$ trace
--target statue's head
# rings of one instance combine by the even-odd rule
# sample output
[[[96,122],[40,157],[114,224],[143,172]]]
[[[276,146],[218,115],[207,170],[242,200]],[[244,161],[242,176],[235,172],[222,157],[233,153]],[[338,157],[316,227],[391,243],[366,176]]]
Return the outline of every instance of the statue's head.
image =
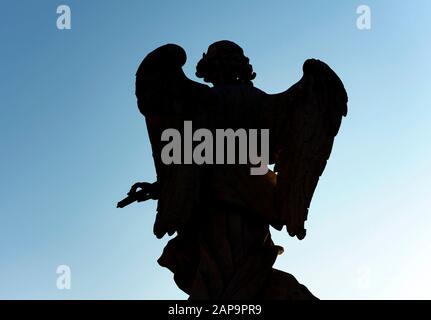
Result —
[[[234,84],[238,83],[245,84],[252,84],[251,80],[253,80],[256,76],[251,65],[249,63],[249,59],[245,56],[242,48],[235,43],[227,40],[223,40],[211,44],[208,48],[207,53],[204,53],[202,58],[198,63],[196,69],[196,76],[204,79],[205,82],[209,82],[214,85],[227,84]]]

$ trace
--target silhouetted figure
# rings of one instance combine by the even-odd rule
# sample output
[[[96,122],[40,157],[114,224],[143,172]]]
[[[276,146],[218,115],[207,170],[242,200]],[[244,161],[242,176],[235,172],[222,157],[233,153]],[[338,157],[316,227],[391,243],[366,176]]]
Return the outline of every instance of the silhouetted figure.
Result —
[[[339,78],[326,64],[317,60],[307,60],[303,67],[304,74],[300,81],[283,93],[270,95],[254,87],[252,81],[256,75],[240,47],[231,41],[222,41],[212,44],[197,65],[197,76],[213,84],[213,88],[193,81],[184,75],[182,68],[186,61],[186,53],[181,47],[171,44],[160,47],[146,56],[139,68],[136,76],[136,93],[139,109],[146,119],[157,175],[157,182],[153,184],[138,183],[132,187],[127,198],[118,205],[122,207],[134,201],[143,201],[151,198],[159,200],[153,233],[159,238],[177,233],[169,242],[158,262],[172,271],[177,285],[193,299],[241,299],[256,298],[279,299],[316,299],[313,295],[291,275],[272,268],[278,254],[284,251],[271,240],[270,225],[280,231],[285,225],[289,234],[303,240],[305,236],[304,225],[313,193],[328,159],[343,116],[347,114],[347,95]],[[264,175],[250,175],[251,164],[219,165],[174,164],[166,165],[161,161],[161,134],[165,128],[175,128],[181,132],[185,120],[193,120],[193,128],[231,128],[235,129],[270,128],[270,163],[275,165],[275,172],[269,171]]]

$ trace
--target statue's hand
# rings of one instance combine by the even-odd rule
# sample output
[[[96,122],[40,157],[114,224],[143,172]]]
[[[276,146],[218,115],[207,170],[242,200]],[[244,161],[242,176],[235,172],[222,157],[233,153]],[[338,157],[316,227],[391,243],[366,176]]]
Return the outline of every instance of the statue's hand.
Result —
[[[128,196],[134,197],[138,202],[145,201],[149,199],[158,199],[158,183],[156,182],[152,183],[144,182],[138,182],[133,185],[128,193]]]
[[[158,199],[159,195],[159,188],[157,182],[153,183],[142,182],[138,182],[133,185],[128,193],[126,198],[117,203],[117,208],[123,208],[128,205],[134,202],[140,202],[145,201],[151,199]]]

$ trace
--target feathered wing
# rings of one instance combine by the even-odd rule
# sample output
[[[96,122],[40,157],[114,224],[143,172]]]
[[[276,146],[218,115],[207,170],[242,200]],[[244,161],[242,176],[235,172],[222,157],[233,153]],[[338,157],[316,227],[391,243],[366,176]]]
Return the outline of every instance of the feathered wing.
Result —
[[[324,170],[341,123],[342,117],[347,115],[347,94],[339,77],[324,63],[318,60],[310,59],[303,64],[303,76],[300,81],[283,93],[269,96],[267,105],[270,112],[269,118],[270,122],[271,147],[277,173],[276,198],[276,211],[273,226],[280,230],[285,224],[289,234],[303,240],[305,236],[304,224],[307,219],[308,210],[319,179]]]
[[[162,162],[161,157],[162,146],[161,135],[165,129],[176,129],[184,136],[183,128],[185,119],[193,121],[193,127],[206,127],[207,113],[212,101],[209,87],[186,78],[182,68],[186,61],[186,53],[179,45],[168,44],[158,48],[147,55],[141,64],[136,75],[136,93],[139,110],[145,116],[154,159],[159,187],[159,196],[156,220],[154,226],[154,234],[161,239],[167,232],[170,236],[177,231],[181,230],[190,218],[193,211],[197,204],[200,195],[201,167],[191,164],[173,164],[167,165]]]

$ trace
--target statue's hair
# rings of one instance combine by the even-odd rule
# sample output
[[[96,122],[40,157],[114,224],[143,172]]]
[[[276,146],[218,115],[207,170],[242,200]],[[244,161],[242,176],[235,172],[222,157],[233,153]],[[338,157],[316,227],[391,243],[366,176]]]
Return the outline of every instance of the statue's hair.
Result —
[[[252,66],[249,62],[249,58],[244,55],[242,48],[233,42],[225,40],[216,42],[209,46],[207,53],[204,53],[202,58],[198,63],[196,69],[196,76],[204,79],[205,82],[209,82],[215,84],[231,84],[235,83],[252,84],[251,80],[255,78],[256,74],[253,70]]]

